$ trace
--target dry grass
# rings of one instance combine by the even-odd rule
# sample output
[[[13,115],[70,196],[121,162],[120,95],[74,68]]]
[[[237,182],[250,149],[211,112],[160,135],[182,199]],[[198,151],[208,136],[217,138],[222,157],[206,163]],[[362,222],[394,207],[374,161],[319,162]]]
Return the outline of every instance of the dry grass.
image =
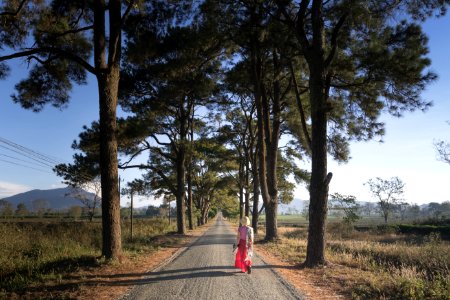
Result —
[[[136,220],[133,227],[133,241],[129,234],[129,223],[123,222],[122,231],[124,254],[120,262],[107,263],[100,258],[101,234],[101,227],[100,223],[78,222],[54,222],[0,223],[0,299],[37,299],[41,298],[50,299],[111,299],[113,293],[117,296],[124,292],[132,283],[139,280],[149,270],[169,257],[182,246],[187,244],[196,236],[196,232],[200,232],[207,227],[200,228],[186,236],[181,236],[173,233],[174,225],[169,226],[166,220],[158,219],[146,220]]]
[[[329,263],[324,269],[306,269],[299,266],[305,259],[306,247],[306,228],[279,228],[282,237],[278,243],[265,243],[258,245],[261,249],[270,253],[280,260],[298,268],[296,272],[302,274],[308,274],[314,278],[314,286],[324,286],[330,291],[334,291],[346,298],[361,299],[450,299],[450,247],[448,242],[440,240],[439,236],[432,235],[424,239],[415,237],[392,234],[362,233],[342,230],[339,226],[331,226],[332,230],[327,233],[327,240],[326,257]],[[264,236],[263,231],[259,236]]]

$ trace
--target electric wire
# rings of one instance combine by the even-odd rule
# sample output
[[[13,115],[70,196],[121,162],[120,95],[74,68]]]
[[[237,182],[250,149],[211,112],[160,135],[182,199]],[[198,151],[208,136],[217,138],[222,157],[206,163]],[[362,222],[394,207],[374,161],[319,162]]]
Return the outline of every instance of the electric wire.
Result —
[[[2,147],[14,152],[19,153],[19,152],[23,155],[28,157],[29,158],[33,157],[34,160],[38,160],[43,161],[49,163],[53,165],[58,163],[58,161],[54,159],[49,156],[23,146],[8,140],[0,137],[0,143],[3,143]]]
[[[23,156],[28,159],[33,161],[28,161],[15,157],[5,154],[0,153],[0,155],[6,157],[29,164],[36,165],[42,167],[47,167],[51,168],[52,172],[50,172],[27,165],[4,159],[0,159],[0,161],[19,166],[51,174],[54,174],[53,168],[57,165],[61,163],[49,156],[16,143],[1,137],[0,138],[0,147],[9,151],[17,155]],[[78,177],[88,182],[93,180],[92,176],[85,172],[79,172]]]
[[[19,161],[31,164],[42,167],[53,167],[50,165],[39,162],[35,162],[22,159],[12,156],[0,153],[0,156],[2,156]]]
[[[0,158],[0,161],[9,163],[14,165],[23,167],[36,170],[42,172],[50,174],[52,174],[52,173],[45,170],[43,170],[36,168],[24,165],[14,162],[13,162],[6,160]]]
[[[0,155],[7,158],[15,160],[15,161],[8,160],[4,159],[0,159],[0,161],[8,163],[13,165],[27,168],[51,174],[53,174],[53,171],[44,170],[42,168],[50,168],[52,170],[58,162],[53,158],[44,154],[38,152],[1,137],[0,138],[0,148],[4,149],[15,154],[15,155],[24,157],[29,160],[22,159],[17,157],[2,153]],[[42,167],[41,169],[32,166],[37,166]],[[19,161],[23,163],[15,162]]]

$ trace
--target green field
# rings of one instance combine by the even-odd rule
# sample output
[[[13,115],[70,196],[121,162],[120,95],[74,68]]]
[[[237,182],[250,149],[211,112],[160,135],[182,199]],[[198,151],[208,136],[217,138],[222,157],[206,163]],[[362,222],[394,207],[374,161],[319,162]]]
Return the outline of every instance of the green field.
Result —
[[[308,221],[303,215],[298,214],[294,215],[277,215],[278,226],[289,226],[298,227],[307,226]],[[377,216],[371,216],[369,217],[364,217],[357,221],[356,220],[355,226],[372,226],[384,224],[384,218]],[[341,222],[342,218],[338,217],[330,216],[326,218],[328,223],[332,223]],[[265,219],[265,215],[261,215],[259,218],[259,224],[264,226]],[[390,220],[389,224],[397,224],[402,222],[400,219]]]

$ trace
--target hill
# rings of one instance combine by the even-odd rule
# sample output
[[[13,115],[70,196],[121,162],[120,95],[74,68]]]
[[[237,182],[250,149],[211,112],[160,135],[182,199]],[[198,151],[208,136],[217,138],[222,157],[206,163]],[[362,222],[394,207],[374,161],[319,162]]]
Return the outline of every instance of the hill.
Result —
[[[72,190],[69,186],[64,188],[53,189],[45,190],[33,190],[5,198],[4,199],[12,204],[15,209],[19,203],[24,203],[28,210],[33,210],[33,202],[36,200],[41,200],[45,203],[46,207],[55,210],[62,210],[70,208],[72,206],[83,206],[79,199],[69,196]],[[84,192],[93,197],[95,196],[93,194],[85,191]]]
[[[309,205],[309,201],[307,200],[302,200],[298,198],[294,198],[294,199],[291,203],[287,204],[279,204],[278,210],[278,214],[299,214]]]

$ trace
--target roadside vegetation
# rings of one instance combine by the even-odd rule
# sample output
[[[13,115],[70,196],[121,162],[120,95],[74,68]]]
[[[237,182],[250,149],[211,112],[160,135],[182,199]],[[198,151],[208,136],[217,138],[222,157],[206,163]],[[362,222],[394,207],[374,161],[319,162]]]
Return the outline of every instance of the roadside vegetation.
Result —
[[[108,262],[99,258],[101,254],[101,222],[70,221],[64,222],[46,219],[39,220],[18,222],[0,222],[0,280],[0,298],[8,298],[13,294],[21,294],[25,293],[34,287],[42,286],[45,282],[60,281],[67,275],[72,275],[82,268],[97,267]],[[167,219],[159,218],[135,219],[133,226],[133,240],[130,236],[129,221],[122,222],[122,239],[124,250],[124,256],[132,259],[142,254],[149,254],[159,249],[172,246],[181,240],[184,236],[173,234],[176,224],[169,224]]]
[[[447,235],[445,240],[437,230],[427,234],[401,234],[396,226],[371,226],[368,230],[358,231],[340,222],[332,221],[327,225],[326,244],[326,256],[328,264],[323,270],[323,279],[336,290],[353,299],[449,299],[450,289],[450,246]],[[307,225],[297,223],[295,227],[284,227],[279,229],[282,233],[279,243],[262,243],[261,247],[279,256],[283,260],[297,266],[305,260],[307,240]],[[293,216],[287,218],[292,222]]]

